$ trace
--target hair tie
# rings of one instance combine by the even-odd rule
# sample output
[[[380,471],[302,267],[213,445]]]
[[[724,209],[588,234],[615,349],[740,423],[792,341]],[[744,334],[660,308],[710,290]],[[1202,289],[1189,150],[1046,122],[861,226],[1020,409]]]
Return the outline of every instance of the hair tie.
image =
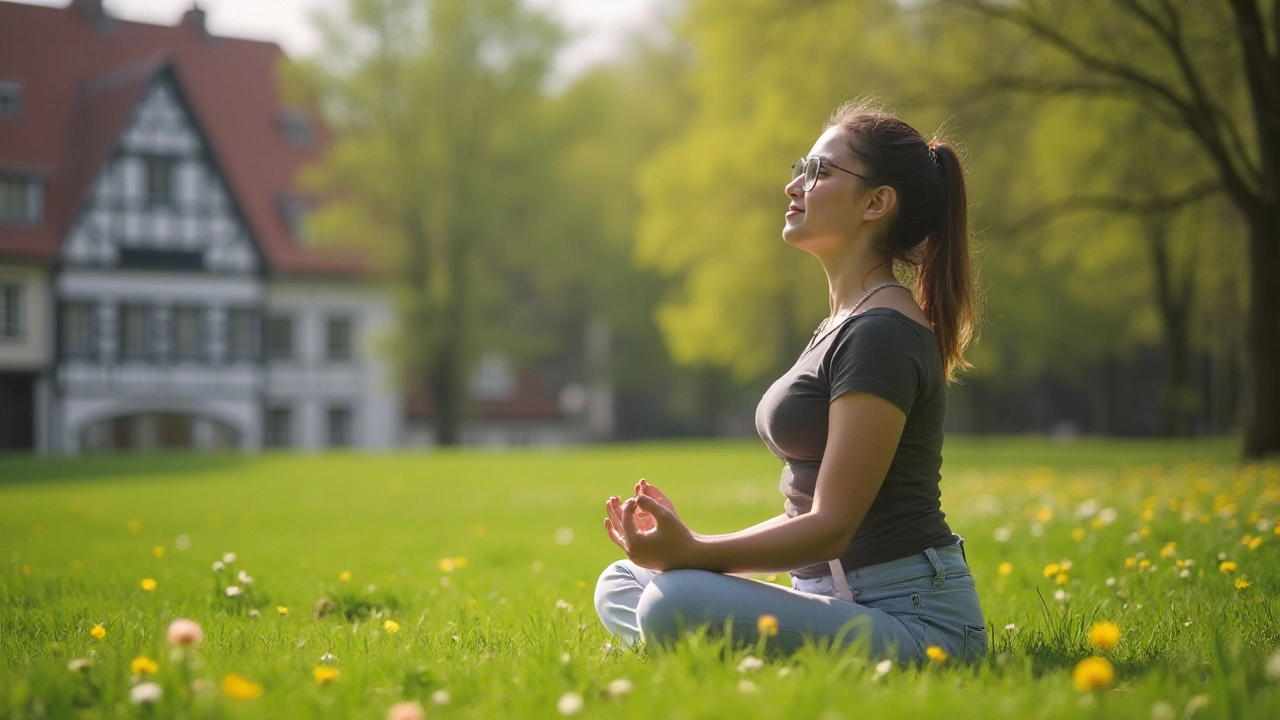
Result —
[[[935,143],[928,143],[928,151],[930,159],[933,163],[938,164],[938,157],[936,149],[938,145]]]

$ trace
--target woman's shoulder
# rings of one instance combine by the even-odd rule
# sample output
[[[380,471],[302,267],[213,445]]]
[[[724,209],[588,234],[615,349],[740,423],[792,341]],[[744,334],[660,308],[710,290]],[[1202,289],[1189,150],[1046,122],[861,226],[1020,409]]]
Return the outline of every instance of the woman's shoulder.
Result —
[[[882,342],[896,339],[905,343],[916,344],[913,339],[927,338],[933,340],[934,334],[930,328],[898,309],[885,306],[871,308],[847,318],[837,332],[836,344],[840,344],[842,339],[849,340],[860,338]]]

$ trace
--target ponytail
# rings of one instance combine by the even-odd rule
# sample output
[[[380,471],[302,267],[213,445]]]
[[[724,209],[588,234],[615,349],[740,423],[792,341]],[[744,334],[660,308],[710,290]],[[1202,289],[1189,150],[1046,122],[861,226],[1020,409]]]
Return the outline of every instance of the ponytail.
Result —
[[[917,301],[926,315],[938,340],[945,375],[949,382],[954,380],[958,371],[970,368],[971,364],[964,358],[964,352],[973,338],[976,325],[974,289],[971,277],[967,196],[962,166],[952,147],[942,142],[930,143],[930,154],[938,166],[942,215],[935,229],[926,238],[921,256],[915,292]]]

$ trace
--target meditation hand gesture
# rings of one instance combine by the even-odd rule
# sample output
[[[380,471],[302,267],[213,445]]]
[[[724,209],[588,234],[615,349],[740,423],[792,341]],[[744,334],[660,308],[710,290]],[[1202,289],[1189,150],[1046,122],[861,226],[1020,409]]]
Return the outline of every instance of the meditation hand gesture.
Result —
[[[606,502],[607,514],[605,526],[611,540],[627,553],[628,557],[637,564],[651,569],[662,570],[677,567],[686,562],[694,541],[693,535],[679,518],[670,499],[658,488],[641,479],[635,486],[636,496],[621,503],[616,495]]]

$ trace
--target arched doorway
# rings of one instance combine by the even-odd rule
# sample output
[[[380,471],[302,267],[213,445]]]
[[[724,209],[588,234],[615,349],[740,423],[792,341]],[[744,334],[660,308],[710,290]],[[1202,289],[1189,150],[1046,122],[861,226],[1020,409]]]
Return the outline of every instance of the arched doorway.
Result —
[[[80,447],[86,451],[140,451],[186,449],[229,449],[237,447],[240,433],[230,425],[210,418],[181,413],[147,412],[123,415],[88,424],[81,432]]]

